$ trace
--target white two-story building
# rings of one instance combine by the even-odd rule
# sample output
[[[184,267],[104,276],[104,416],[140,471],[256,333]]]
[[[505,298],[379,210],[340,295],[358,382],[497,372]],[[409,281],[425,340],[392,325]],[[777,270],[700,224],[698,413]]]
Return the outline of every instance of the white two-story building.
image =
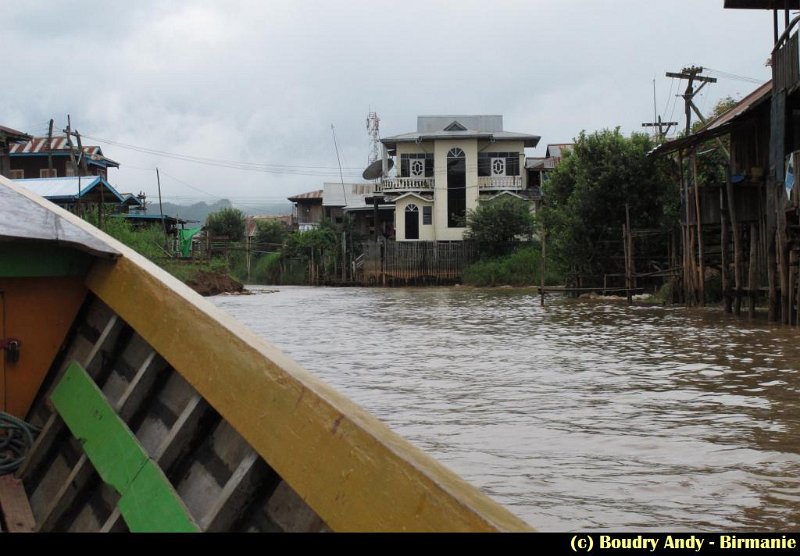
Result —
[[[502,115],[466,115],[462,116],[417,116],[417,131],[381,139],[387,151],[395,160],[396,176],[384,178],[378,186],[378,192],[395,203],[395,236],[398,241],[458,241],[463,239],[467,211],[476,209],[481,202],[503,194],[511,194],[530,199],[527,173],[525,169],[525,148],[536,148],[540,136],[504,131]]]

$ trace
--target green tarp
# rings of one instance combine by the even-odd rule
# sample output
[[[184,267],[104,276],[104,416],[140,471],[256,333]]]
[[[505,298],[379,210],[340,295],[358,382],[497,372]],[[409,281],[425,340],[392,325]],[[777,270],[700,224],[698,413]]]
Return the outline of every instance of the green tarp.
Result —
[[[183,229],[179,230],[179,242],[181,255],[184,257],[189,257],[191,254],[191,245],[193,236],[197,234],[201,229],[201,227],[197,227],[195,228]]]

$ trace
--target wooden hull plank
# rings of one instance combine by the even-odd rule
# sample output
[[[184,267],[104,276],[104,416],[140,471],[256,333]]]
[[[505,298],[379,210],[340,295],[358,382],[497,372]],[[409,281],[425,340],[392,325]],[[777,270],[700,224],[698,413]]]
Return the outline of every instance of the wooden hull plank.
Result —
[[[10,475],[2,475],[0,479],[0,519],[5,525],[5,530],[10,533],[19,532],[33,532],[36,524],[25,492],[21,481]]]
[[[90,376],[76,363],[72,363],[51,395],[52,403],[74,436],[79,439],[85,452],[104,482],[114,487],[121,495],[118,507],[131,531],[194,531],[199,530],[162,471],[150,459],[133,434],[115,412]]]

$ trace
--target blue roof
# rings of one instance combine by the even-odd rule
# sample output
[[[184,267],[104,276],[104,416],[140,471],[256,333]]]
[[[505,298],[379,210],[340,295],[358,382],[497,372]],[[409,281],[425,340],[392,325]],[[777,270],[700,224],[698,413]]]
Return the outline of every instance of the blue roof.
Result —
[[[24,179],[11,180],[16,184],[21,186],[49,200],[73,200],[77,201],[99,186],[103,187],[120,202],[124,201],[124,197],[101,176],[89,176],[73,177],[64,177]]]

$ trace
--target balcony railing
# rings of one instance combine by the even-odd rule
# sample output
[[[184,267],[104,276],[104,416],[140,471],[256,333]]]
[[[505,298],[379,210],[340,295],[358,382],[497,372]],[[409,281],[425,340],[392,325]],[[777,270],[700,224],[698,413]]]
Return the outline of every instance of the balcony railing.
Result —
[[[405,177],[385,178],[382,183],[377,186],[377,192],[407,191],[434,190],[434,178]]]
[[[479,190],[520,190],[523,188],[522,177],[520,176],[479,176],[478,179]]]
[[[800,80],[800,73],[798,65],[798,33],[785,36],[773,52],[772,61],[773,89],[777,91],[788,89],[797,84]]]

